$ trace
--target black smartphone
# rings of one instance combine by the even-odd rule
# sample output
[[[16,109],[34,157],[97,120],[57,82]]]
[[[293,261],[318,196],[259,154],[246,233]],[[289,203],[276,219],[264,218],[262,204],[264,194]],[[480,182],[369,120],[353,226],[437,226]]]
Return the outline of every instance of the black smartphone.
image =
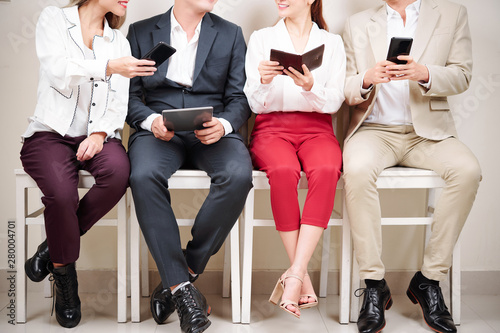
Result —
[[[392,37],[391,40],[387,56],[387,60],[393,62],[397,64],[406,64],[407,61],[396,59],[400,55],[409,55],[412,46],[413,38]]]
[[[171,56],[176,52],[176,49],[164,42],[159,42],[141,58],[144,59],[155,61],[155,67],[158,67]]]

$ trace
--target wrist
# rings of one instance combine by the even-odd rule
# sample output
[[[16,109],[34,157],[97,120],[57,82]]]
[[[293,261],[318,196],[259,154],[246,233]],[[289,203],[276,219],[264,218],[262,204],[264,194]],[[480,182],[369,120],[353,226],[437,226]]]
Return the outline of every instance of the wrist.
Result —
[[[114,67],[114,61],[116,60],[112,59],[114,60],[109,60],[107,64],[106,72],[106,76],[112,76],[110,75],[115,74]]]
[[[104,132],[95,132],[89,135],[92,137],[99,138],[104,142],[104,141],[106,138],[107,134]]]

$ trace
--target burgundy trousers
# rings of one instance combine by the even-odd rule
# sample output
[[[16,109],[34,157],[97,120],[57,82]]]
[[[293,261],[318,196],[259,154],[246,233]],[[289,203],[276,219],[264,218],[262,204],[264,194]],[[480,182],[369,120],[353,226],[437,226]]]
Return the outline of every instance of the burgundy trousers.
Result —
[[[75,262],[79,258],[80,246],[80,235],[87,231],[117,203],[126,191],[130,169],[129,160],[120,140],[116,139],[109,139],[104,143],[103,150],[88,161],[80,162],[76,159],[76,152],[80,144],[86,137],[63,137],[57,133],[45,132],[39,132],[26,139],[21,150],[21,159],[24,169],[36,182],[43,194],[42,201],[45,207],[44,215],[45,219],[45,226],[51,261],[55,263],[66,264]],[[79,179],[78,173],[80,169],[87,170],[95,179],[95,184],[80,200],[77,187]]]
[[[326,228],[333,209],[337,182],[341,174],[342,158],[339,144],[333,132],[331,115],[327,114],[299,112],[273,112],[273,113],[257,115],[251,139],[250,149],[254,166],[261,170],[266,172],[270,184],[271,204],[277,231],[290,231],[299,230],[301,223]],[[299,207],[297,187],[301,170],[305,171],[308,181],[308,191],[302,214]]]

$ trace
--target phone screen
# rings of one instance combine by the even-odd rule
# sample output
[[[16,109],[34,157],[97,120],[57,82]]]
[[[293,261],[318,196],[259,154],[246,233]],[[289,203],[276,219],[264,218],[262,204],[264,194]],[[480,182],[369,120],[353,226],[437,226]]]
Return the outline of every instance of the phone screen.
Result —
[[[403,60],[399,60],[396,58],[400,55],[409,55],[411,48],[413,40],[412,38],[393,37],[391,40],[387,57],[387,61],[388,60],[397,64],[406,64],[407,62]]]

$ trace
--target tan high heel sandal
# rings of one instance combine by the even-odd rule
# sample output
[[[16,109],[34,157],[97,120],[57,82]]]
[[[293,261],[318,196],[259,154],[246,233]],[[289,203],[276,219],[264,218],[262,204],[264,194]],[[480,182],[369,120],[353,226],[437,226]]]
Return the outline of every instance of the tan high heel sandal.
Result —
[[[285,277],[279,279],[270,297],[269,302],[274,303],[272,304],[278,305],[278,302],[284,292],[285,284],[285,280],[289,278],[296,278],[303,283],[303,279],[296,275],[289,275],[285,274]],[[285,300],[281,299],[281,301],[278,306],[287,312],[295,316],[296,318],[300,318],[300,316],[293,312],[287,309],[287,306],[291,305],[299,309],[298,303],[290,300]]]
[[[318,299],[316,294],[301,294],[299,300],[304,297],[311,298],[315,301],[301,304],[299,304],[299,308],[301,309],[305,309],[314,307],[318,305]],[[307,273],[305,276],[309,276]]]

